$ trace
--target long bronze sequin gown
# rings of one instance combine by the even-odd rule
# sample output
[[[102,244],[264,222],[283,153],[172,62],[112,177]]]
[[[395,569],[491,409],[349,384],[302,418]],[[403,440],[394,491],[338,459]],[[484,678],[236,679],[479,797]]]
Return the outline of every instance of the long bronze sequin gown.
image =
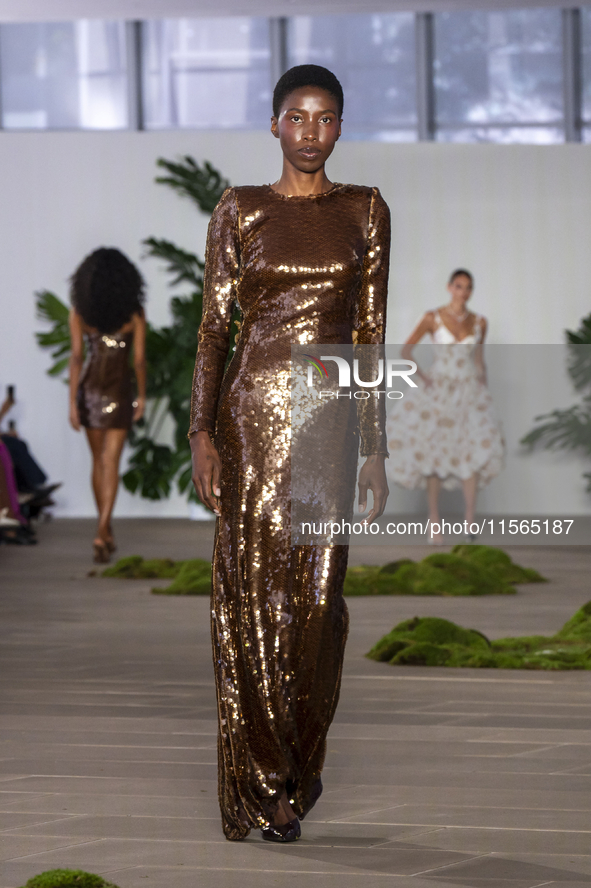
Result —
[[[77,390],[77,403],[81,425],[90,428],[104,429],[115,428],[130,429],[132,424],[133,406],[133,390],[129,354],[133,340],[133,332],[108,334],[92,331],[85,334],[87,346],[87,356]]]
[[[384,342],[390,231],[388,208],[377,189],[339,184],[326,193],[304,197],[280,195],[269,186],[230,187],[223,195],[211,219],[207,243],[203,310],[193,386],[190,433],[206,429],[213,437],[222,462],[220,509],[214,551],[212,613],[213,654],[218,706],[219,797],[225,836],[234,840],[245,838],[251,827],[266,827],[285,788],[297,816],[304,816],[320,794],[326,737],[338,700],[348,617],[342,593],[349,547],[291,546],[290,516],[290,348],[292,343],[351,344],[355,330],[359,344]],[[361,427],[361,454],[387,453],[384,421]],[[242,321],[239,343],[224,376],[233,302],[241,307]]]

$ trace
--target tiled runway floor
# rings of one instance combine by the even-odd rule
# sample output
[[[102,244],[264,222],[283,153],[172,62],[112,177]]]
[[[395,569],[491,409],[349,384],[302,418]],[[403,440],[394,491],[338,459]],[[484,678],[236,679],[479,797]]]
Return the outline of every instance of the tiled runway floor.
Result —
[[[591,672],[539,672],[397,668],[365,660],[362,654],[393,624],[416,613],[445,616],[494,636],[555,631],[591,594],[591,547],[512,549],[518,562],[536,567],[552,580],[547,585],[523,587],[515,597],[463,599],[393,598],[349,599],[351,630],[341,702],[329,739],[324,795],[304,825],[304,840],[288,847],[267,845],[255,833],[244,843],[227,843],[221,834],[216,795],[215,715],[207,599],[151,596],[149,583],[88,578],[90,522],[58,521],[42,527],[37,548],[0,548],[2,747],[0,766],[0,888],[16,888],[36,873],[61,866],[106,874],[120,888],[386,888],[526,888],[591,886]],[[122,554],[208,557],[211,547],[212,525],[172,520],[118,522]],[[391,556],[382,549],[352,552],[356,562],[385,561]],[[425,549],[402,552],[422,558]]]

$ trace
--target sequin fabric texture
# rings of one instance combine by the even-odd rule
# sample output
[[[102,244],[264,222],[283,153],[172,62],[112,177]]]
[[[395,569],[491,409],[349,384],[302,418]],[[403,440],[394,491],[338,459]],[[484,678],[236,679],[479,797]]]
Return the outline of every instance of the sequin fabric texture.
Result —
[[[290,507],[290,350],[292,343],[381,343],[384,335],[390,235],[389,212],[377,189],[339,184],[324,194],[305,197],[280,195],[268,186],[230,188],[224,193],[211,219],[207,241],[203,312],[193,386],[190,433],[203,429],[211,433],[222,461],[220,509],[214,552],[212,611],[212,634],[219,721],[218,747],[220,808],[226,838],[243,839],[252,827],[264,827],[272,820],[280,794],[286,789],[296,815],[304,816],[320,794],[327,733],[338,701],[348,616],[342,593],[348,554],[347,546],[291,546]],[[362,454],[387,452],[384,422],[371,421],[361,427]],[[224,376],[233,303],[242,311],[242,325],[236,350]]]
[[[118,428],[130,429],[132,424],[133,406],[133,393],[129,354],[133,340],[133,333],[124,333],[102,334],[96,330],[86,334],[87,356],[79,383],[77,394],[77,403],[81,425],[86,427],[99,429]]]

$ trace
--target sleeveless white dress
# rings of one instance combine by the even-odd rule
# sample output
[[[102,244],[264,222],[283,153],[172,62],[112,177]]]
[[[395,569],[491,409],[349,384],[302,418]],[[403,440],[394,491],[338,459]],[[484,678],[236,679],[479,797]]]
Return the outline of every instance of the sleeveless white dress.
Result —
[[[433,383],[428,386],[419,381],[419,387],[405,394],[403,399],[389,402],[387,425],[388,445],[390,456],[386,461],[387,478],[407,489],[426,488],[427,476],[438,475],[445,489],[455,489],[477,472],[480,489],[489,483],[503,469],[505,448],[501,426],[495,416],[491,395],[485,384],[479,380],[474,357],[476,346],[481,342],[484,318],[476,316],[473,333],[458,341],[445,325],[437,310],[434,314],[436,326],[431,338],[435,355],[433,363],[427,372]]]

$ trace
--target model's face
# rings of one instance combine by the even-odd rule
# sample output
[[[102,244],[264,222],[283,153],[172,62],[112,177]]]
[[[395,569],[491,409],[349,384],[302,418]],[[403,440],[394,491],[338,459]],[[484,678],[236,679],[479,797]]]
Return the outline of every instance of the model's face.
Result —
[[[465,275],[458,275],[448,286],[448,290],[453,300],[466,304],[472,294],[473,285],[470,279]]]
[[[336,99],[323,89],[311,86],[296,90],[287,96],[280,110],[279,117],[273,117],[271,131],[280,141],[283,152],[287,160],[297,169],[304,172],[315,172],[322,167],[332,152],[341,132],[341,123]]]

